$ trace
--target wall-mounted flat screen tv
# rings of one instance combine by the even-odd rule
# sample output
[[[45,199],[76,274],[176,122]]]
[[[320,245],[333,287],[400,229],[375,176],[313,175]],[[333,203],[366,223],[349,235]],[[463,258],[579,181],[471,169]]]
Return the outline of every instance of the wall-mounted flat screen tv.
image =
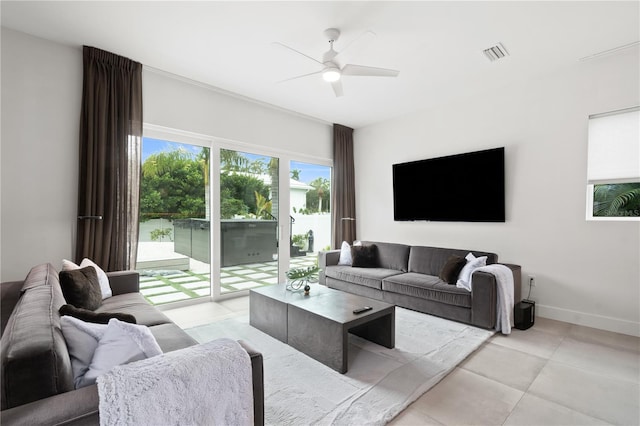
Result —
[[[504,147],[398,164],[393,164],[394,221],[434,221],[505,222],[505,178]]]

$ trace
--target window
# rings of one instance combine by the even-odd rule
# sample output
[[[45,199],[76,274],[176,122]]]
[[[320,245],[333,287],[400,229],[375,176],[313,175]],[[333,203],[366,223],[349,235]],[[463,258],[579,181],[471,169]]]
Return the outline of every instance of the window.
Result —
[[[593,115],[589,117],[587,184],[587,220],[640,220],[640,106],[608,113]]]
[[[640,183],[622,183],[620,184],[600,184],[592,185],[593,189],[593,217],[610,217],[627,218],[640,217]]]

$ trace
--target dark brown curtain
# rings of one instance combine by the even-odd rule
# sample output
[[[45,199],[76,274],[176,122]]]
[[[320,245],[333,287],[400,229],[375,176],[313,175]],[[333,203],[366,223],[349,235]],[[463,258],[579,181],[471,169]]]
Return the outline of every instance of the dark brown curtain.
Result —
[[[78,210],[78,223],[76,245],[76,262],[80,261],[87,256],[107,271],[134,269],[137,252],[140,166],[140,142],[142,135],[142,64],[96,48],[83,46],[83,92],[81,109]]]
[[[356,225],[355,220],[356,216],[355,205],[355,180],[353,146],[353,129],[334,123],[333,130],[334,176],[332,213],[333,235],[333,248],[339,248],[343,240],[351,244],[356,238]]]

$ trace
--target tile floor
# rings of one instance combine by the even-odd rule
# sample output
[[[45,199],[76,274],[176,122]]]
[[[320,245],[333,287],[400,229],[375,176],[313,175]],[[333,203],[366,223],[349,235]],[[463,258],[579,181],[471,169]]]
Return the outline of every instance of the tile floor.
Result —
[[[140,270],[140,291],[150,303],[157,305],[210,295],[210,270],[209,265],[191,260],[191,269],[187,271],[171,270]],[[249,264],[225,267],[221,268],[221,294],[274,284],[278,283],[277,262]],[[290,258],[291,267],[307,267],[317,263],[317,254],[311,254],[306,256]]]
[[[640,425],[640,338],[633,337],[537,317],[535,326],[527,331],[514,330],[510,336],[497,335],[493,337],[438,384],[412,404],[389,424],[394,426],[441,425],[594,425],[599,424]],[[180,326],[187,328],[249,313],[249,302],[246,296],[215,303],[206,303],[163,311]]]

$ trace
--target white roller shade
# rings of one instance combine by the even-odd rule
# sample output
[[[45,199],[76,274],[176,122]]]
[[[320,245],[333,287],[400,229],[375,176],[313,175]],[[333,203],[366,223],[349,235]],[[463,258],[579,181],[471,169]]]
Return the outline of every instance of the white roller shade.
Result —
[[[588,136],[588,159],[587,178],[589,182],[605,181],[636,180],[640,179],[640,107],[610,113],[594,115],[589,117]]]

